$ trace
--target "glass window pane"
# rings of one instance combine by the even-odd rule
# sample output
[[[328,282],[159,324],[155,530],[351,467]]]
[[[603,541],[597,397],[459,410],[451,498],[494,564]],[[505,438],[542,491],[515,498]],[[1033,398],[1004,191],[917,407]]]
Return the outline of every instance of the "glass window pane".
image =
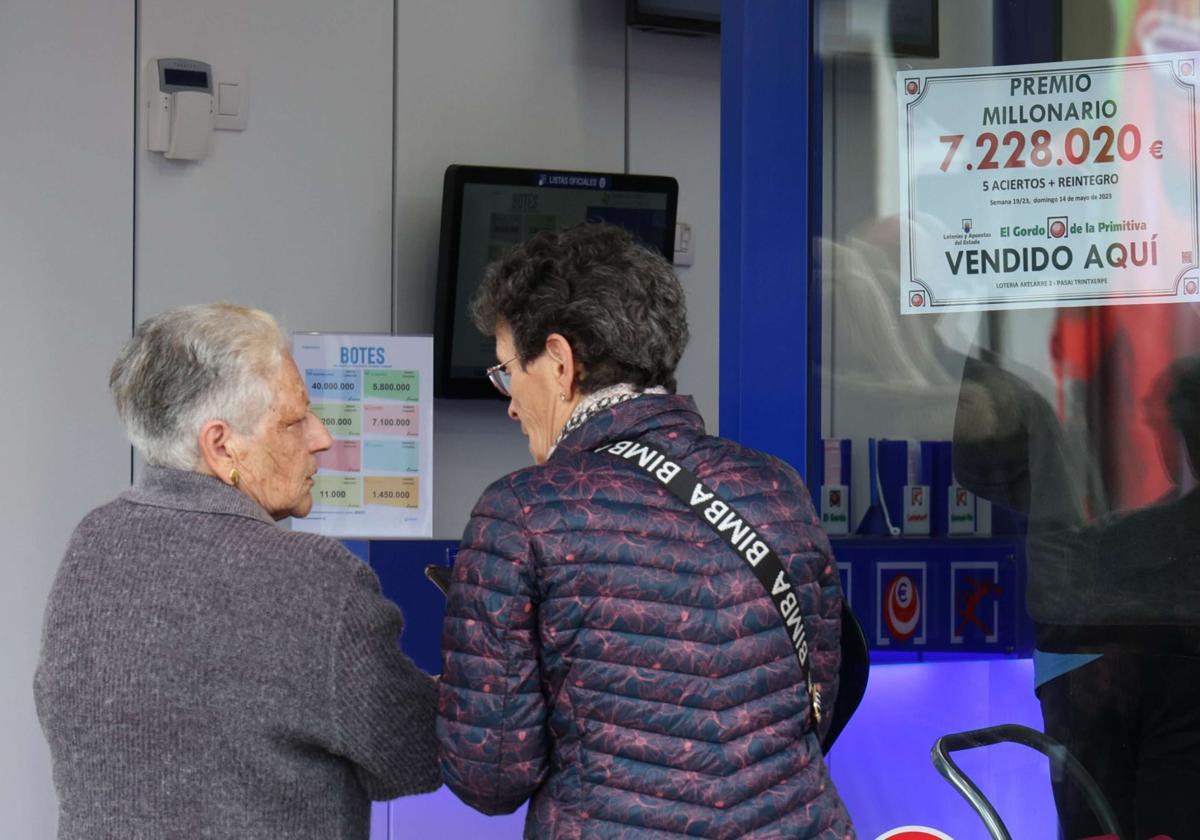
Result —
[[[821,430],[810,481],[878,660],[872,679],[893,687],[887,703],[863,711],[872,724],[894,733],[924,727],[898,761],[931,734],[1021,721],[1063,742],[1093,775],[1126,833],[1188,837],[1200,822],[1200,606],[1200,249],[1197,88],[1200,81],[1200,2],[821,0],[816,7],[820,145],[820,238],[812,244],[821,304],[813,319],[822,336],[811,396],[821,404]],[[1085,798],[1067,781],[1051,784],[1046,762],[1021,747],[991,747],[961,758],[1016,836],[1053,837],[1056,810],[1068,838],[1103,834]],[[854,774],[840,775],[837,752],[830,763],[861,833],[885,829],[888,789],[924,784],[914,775],[858,795]],[[932,813],[968,826],[960,800]],[[948,784],[930,773],[928,796],[956,798]],[[902,675],[919,658],[925,671]],[[868,738],[861,726],[845,737]]]

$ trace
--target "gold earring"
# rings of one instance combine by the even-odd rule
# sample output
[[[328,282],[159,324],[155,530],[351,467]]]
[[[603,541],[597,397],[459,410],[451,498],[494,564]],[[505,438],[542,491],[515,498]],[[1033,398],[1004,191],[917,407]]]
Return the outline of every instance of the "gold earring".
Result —
[[[240,476],[238,470],[235,468],[230,471],[229,480],[232,486],[238,487],[240,482]]]

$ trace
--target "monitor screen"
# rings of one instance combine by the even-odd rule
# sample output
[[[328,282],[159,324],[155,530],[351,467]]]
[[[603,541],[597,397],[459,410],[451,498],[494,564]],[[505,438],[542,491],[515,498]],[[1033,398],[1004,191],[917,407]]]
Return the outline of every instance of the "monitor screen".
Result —
[[[480,334],[470,319],[469,304],[489,262],[542,230],[557,230],[586,222],[606,222],[623,226],[641,241],[672,259],[678,183],[670,177],[453,165],[447,169],[444,185],[437,302],[435,377],[438,397],[498,397],[486,377],[486,368],[496,363],[493,338]]]

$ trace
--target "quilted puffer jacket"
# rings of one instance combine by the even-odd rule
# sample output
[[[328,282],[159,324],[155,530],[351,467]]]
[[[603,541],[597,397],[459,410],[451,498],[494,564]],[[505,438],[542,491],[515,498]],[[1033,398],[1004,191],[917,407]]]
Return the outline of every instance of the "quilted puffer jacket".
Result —
[[[850,820],[832,784],[812,726],[808,693],[787,633],[763,585],[708,524],[651,478],[614,455],[592,451],[606,442],[637,439],[688,467],[751,523],[781,558],[798,592],[807,624],[813,672],[825,708],[831,708],[836,690],[840,600],[838,576],[806,490],[794,470],[777,459],[704,434],[703,423],[689,397],[644,395],[597,414],[562,440],[546,464],[517,471],[490,486],[476,505],[455,564],[444,627],[438,727],[443,778],[461,799],[484,813],[510,813],[532,796],[525,829],[526,838],[823,838],[853,838]]]

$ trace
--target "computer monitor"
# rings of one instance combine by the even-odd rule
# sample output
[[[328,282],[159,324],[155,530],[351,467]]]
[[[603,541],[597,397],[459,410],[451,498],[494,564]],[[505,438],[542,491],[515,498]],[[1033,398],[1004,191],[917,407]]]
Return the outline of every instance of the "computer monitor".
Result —
[[[673,259],[678,186],[672,177],[570,171],[453,165],[445,172],[438,277],[435,335],[435,395],[453,398],[487,398],[500,396],[486,379],[486,368],[496,363],[493,339],[480,334],[470,319],[469,305],[489,262],[542,230],[558,230],[586,222],[606,222],[623,226],[641,241],[661,252],[669,261]]]

